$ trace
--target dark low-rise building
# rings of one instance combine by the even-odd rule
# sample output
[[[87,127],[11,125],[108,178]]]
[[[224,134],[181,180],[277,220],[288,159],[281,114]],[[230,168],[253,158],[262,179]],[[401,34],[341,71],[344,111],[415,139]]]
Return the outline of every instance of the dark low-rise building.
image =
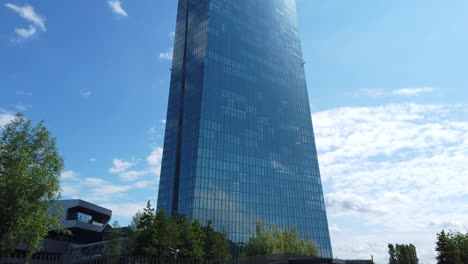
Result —
[[[97,205],[78,199],[72,199],[68,200],[56,200],[51,208],[50,214],[58,212],[62,219],[60,228],[71,231],[71,235],[64,235],[60,230],[54,229],[50,230],[48,236],[43,241],[43,246],[40,252],[50,254],[69,254],[75,249],[80,249],[88,247],[104,246],[105,242],[105,234],[107,230],[112,228],[108,224],[112,215],[112,211]],[[18,251],[24,251],[25,247],[21,245],[15,248]]]
[[[339,259],[321,258],[303,258],[299,259],[291,259],[288,264],[373,264],[373,260],[343,260]]]

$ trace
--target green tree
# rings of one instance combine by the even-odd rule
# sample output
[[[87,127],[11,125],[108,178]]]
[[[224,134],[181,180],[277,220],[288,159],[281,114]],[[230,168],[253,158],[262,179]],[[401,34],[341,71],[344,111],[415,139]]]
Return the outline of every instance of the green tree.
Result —
[[[437,256],[437,264],[444,264],[449,263],[453,264],[468,263],[468,233],[464,234],[457,232],[450,231],[446,233],[443,229],[441,232],[437,234],[437,242],[436,246]]]
[[[157,236],[157,231],[155,223],[155,218],[156,214],[155,209],[151,207],[150,201],[148,201],[146,207],[140,217],[138,223],[136,223],[137,229],[137,234],[135,246],[134,254],[138,256],[158,256],[157,246],[155,240]]]
[[[460,251],[460,262],[463,263],[468,263],[468,232],[465,234],[464,234],[457,232],[456,233],[450,232],[450,235],[449,235],[454,241]]]
[[[0,133],[0,253],[9,253],[17,244],[24,244],[27,248],[27,260],[34,253],[41,249],[43,239],[53,227],[59,228],[60,218],[60,210],[51,210],[52,202],[60,196],[60,187],[59,182],[64,163],[57,150],[56,140],[42,122],[34,126],[30,120],[26,120],[22,114],[17,114],[14,120],[2,127]]]
[[[196,251],[195,247],[203,245],[194,244],[195,239],[195,235],[192,224],[188,219],[188,217],[184,215],[179,217],[173,221],[175,223],[174,227],[176,230],[175,234],[177,235],[177,243],[172,247],[180,250],[180,255],[188,257],[195,257],[195,251]]]
[[[229,251],[229,243],[228,245],[226,234],[217,232],[215,232],[212,226],[212,222],[208,221],[206,226],[203,229],[205,234],[204,249],[204,258],[203,263],[209,263],[207,264],[216,263],[222,263],[229,259],[231,255]]]
[[[416,264],[420,261],[419,260],[417,256],[417,253],[416,248],[413,244],[409,244],[408,251],[409,262],[410,264],[412,263]]]
[[[201,224],[198,220],[196,220],[192,222],[191,226],[193,237],[192,242],[192,246],[193,254],[192,252],[193,257],[199,261],[203,260],[205,256],[204,246],[205,240],[205,234],[203,228]]]
[[[217,232],[215,232],[209,221],[204,228],[197,219],[192,222],[185,216],[176,216],[170,217],[166,215],[164,211],[156,212],[148,200],[147,206],[141,214],[135,218],[136,226],[136,240],[134,254],[140,256],[172,257],[173,253],[170,248],[179,250],[178,256],[193,258],[204,263],[215,263],[226,260],[230,257],[229,250],[229,244],[225,234]]]
[[[250,238],[246,245],[246,254],[249,256],[261,256],[286,253],[305,256],[318,256],[318,251],[315,245],[315,243],[310,240],[300,239],[297,231],[295,227],[290,230],[287,229],[282,231],[275,225],[271,225],[269,229],[263,231],[263,227],[261,222],[257,222],[256,227],[256,235]]]
[[[132,218],[132,220],[129,225],[129,229],[130,229],[136,233],[138,228],[138,224],[140,223],[140,220],[142,216],[143,215],[141,211],[138,211]]]
[[[122,239],[121,248],[121,254],[126,256],[130,256],[134,254],[135,253],[136,245],[136,241],[138,230],[138,224],[140,221],[142,214],[139,210],[132,218],[132,220],[130,224],[126,227],[121,228]]]
[[[285,252],[285,248],[284,241],[287,239],[283,238],[279,239],[278,243],[275,243],[275,239],[273,235],[270,230],[263,231],[263,226],[261,222],[257,220],[256,227],[256,235],[250,238],[246,246],[247,252],[246,252],[248,256],[261,256],[273,254],[277,254]],[[275,228],[274,231],[277,237],[285,235],[278,229],[280,228]]]
[[[108,255],[112,256],[112,257],[121,255],[121,249],[122,251],[121,243],[122,237],[121,228],[118,221],[114,221],[112,225],[112,230],[111,228],[110,235],[108,245]]]
[[[436,249],[437,253],[437,264],[457,264],[468,263],[463,261],[462,263],[461,258],[463,254],[461,247],[459,247],[463,245],[457,244],[455,237],[457,236],[452,231],[447,234],[443,229],[440,234],[438,232],[437,237]]]
[[[391,244],[388,245],[389,251],[388,249],[389,255],[389,264],[418,264],[418,260],[417,256],[416,247],[412,244],[407,245],[403,244],[396,244],[395,246]]]
[[[167,257],[172,256],[172,252],[168,248],[177,248],[177,241],[179,230],[178,230],[173,218],[168,217],[164,210],[162,211],[158,211],[155,216],[155,221],[154,223],[156,230],[157,237],[153,238],[155,243],[153,244],[156,248],[156,256]]]
[[[398,264],[396,257],[395,248],[393,244],[388,244],[389,261],[389,264]]]

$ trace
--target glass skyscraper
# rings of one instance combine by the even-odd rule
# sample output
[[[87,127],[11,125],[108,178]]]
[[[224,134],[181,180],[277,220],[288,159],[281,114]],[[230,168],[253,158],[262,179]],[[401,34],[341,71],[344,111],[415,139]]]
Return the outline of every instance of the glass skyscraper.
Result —
[[[296,226],[301,237],[314,240],[322,257],[332,257],[332,253],[314,137],[296,14],[295,0],[179,0],[164,147],[157,208],[173,214],[185,214],[201,221],[212,220],[216,230],[226,232],[230,240],[236,243],[246,242],[255,232],[256,221],[261,221],[264,225],[275,224],[282,228]]]

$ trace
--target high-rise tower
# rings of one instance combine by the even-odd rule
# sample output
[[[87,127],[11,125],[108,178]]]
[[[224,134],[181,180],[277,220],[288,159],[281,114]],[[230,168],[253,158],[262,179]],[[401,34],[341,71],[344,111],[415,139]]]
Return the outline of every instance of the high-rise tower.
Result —
[[[296,227],[301,237],[313,239],[317,244],[320,256],[331,257],[332,253],[313,131],[297,22],[295,0],[179,0],[163,157],[157,209],[185,215],[202,221],[213,220],[215,229],[227,232],[230,240],[237,243],[246,242],[255,232],[255,224],[258,219],[266,226],[273,223],[282,228]]]

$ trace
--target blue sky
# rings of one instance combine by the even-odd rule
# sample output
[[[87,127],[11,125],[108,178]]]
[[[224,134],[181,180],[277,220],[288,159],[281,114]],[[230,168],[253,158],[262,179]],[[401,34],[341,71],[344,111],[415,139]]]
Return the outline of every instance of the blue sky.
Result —
[[[463,231],[468,222],[468,178],[465,173],[468,169],[468,42],[468,2],[462,0],[438,1],[434,0],[394,1],[297,0],[298,12],[309,91],[329,218],[334,253],[338,257],[356,258],[374,255],[379,263],[386,263],[386,243],[415,243],[422,263],[433,263],[435,234],[444,227]],[[175,28],[176,0],[105,1],[8,0],[0,3],[0,125],[6,124],[15,112],[23,111],[29,119],[43,120],[57,138],[60,152],[65,159],[66,167],[62,178],[63,198],[77,197],[111,208],[115,218],[125,225],[134,213],[149,199],[156,201],[169,83],[173,34]]]

